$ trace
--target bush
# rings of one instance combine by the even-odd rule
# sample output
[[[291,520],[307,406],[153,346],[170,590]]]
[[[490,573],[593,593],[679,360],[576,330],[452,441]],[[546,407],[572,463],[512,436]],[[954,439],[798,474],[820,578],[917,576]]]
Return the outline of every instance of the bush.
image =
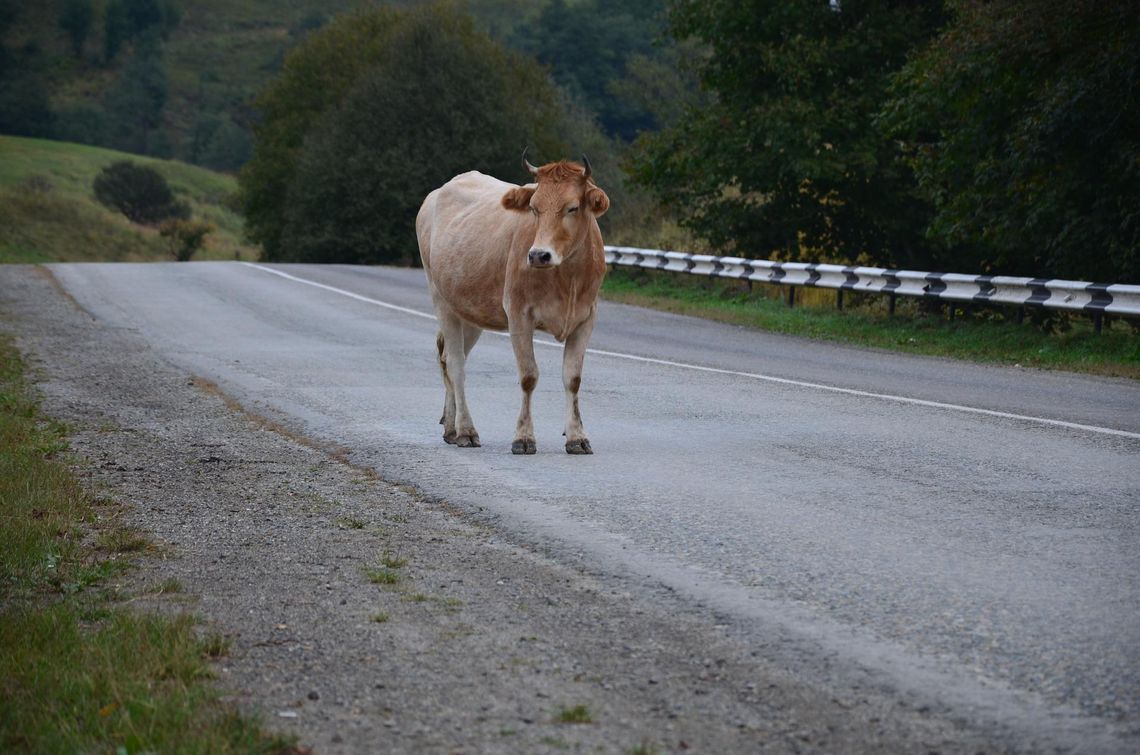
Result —
[[[107,207],[120,211],[134,223],[151,224],[170,218],[187,219],[190,214],[189,205],[176,200],[167,182],[156,170],[128,161],[119,161],[105,168],[95,177],[94,192],[96,199]]]
[[[167,242],[167,248],[176,261],[189,261],[193,256],[203,246],[206,236],[215,229],[211,224],[205,222],[185,219],[173,219],[165,221],[159,225],[159,233]]]

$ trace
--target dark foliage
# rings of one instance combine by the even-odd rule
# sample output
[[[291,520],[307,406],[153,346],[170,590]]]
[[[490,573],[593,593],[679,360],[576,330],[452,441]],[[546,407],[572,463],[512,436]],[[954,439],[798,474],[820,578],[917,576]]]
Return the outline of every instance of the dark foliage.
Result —
[[[630,80],[629,64],[632,60],[642,58],[657,59],[658,51],[655,45],[664,35],[664,0],[639,0],[617,3],[600,0],[582,0],[568,4],[565,0],[551,0],[543,8],[535,22],[516,28],[508,40],[510,45],[532,56],[550,68],[555,81],[592,111],[607,134],[628,141],[644,130],[651,130],[657,126],[653,111],[633,98],[617,95],[613,89]],[[676,77],[670,71],[664,78],[671,80]]]
[[[882,121],[893,137],[903,140],[923,193],[935,210],[928,232],[935,241],[958,250],[956,265],[964,269],[1003,274],[1140,282],[1140,24],[1135,3],[1128,0],[958,0],[950,27],[903,71]]]
[[[911,266],[936,262],[922,240],[927,208],[917,197],[912,176],[898,157],[896,145],[881,136],[873,120],[886,99],[890,74],[903,66],[908,52],[932,36],[941,18],[937,4],[916,1],[844,2],[832,5],[821,0],[751,0],[747,2],[679,0],[673,4],[670,17],[674,34],[705,43],[711,52],[701,69],[702,85],[714,101],[700,108],[690,108],[676,126],[644,139],[633,166],[635,177],[678,213],[683,223],[717,247],[750,257],[842,261],[875,261],[886,264]]]
[[[133,222],[144,224],[153,224],[169,218],[187,219],[191,213],[187,204],[176,200],[165,178],[154,169],[128,161],[119,161],[102,170],[95,178],[93,187],[95,196],[99,202],[110,208],[117,210]]]
[[[104,26],[104,47],[103,58],[105,65],[113,62],[131,34],[130,21],[128,17],[126,8],[122,0],[110,0],[105,7],[103,16]]]
[[[59,18],[59,25],[68,34],[71,41],[74,55],[78,58],[82,57],[83,49],[89,35],[94,17],[94,9],[91,0],[65,0]]]
[[[519,154],[528,142],[541,155],[565,155],[559,101],[539,66],[503,48],[475,28],[470,19],[445,3],[402,11],[380,10],[335,22],[313,35],[289,58],[284,73],[261,98],[266,118],[259,130],[254,157],[241,173],[242,201],[249,227],[269,259],[354,262],[406,262],[415,260],[414,215],[426,194],[456,174],[472,168],[507,179],[520,173]]]
[[[112,147],[133,153],[167,156],[169,149],[165,139],[159,133],[169,90],[164,53],[161,38],[153,30],[137,42],[130,59],[120,72],[106,96],[106,110],[110,119]]]

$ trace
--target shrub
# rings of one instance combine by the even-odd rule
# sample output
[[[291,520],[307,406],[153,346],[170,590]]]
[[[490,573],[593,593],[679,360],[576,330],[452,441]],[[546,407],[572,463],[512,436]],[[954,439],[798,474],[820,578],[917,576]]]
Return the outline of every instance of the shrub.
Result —
[[[108,207],[120,211],[134,223],[151,224],[170,218],[187,219],[190,214],[189,205],[176,200],[167,182],[156,170],[128,161],[119,161],[105,168],[95,177],[94,192],[98,201]]]
[[[159,225],[159,233],[167,242],[167,247],[176,261],[189,261],[193,256],[203,246],[206,236],[215,229],[211,224],[205,222],[185,219],[169,219]]]

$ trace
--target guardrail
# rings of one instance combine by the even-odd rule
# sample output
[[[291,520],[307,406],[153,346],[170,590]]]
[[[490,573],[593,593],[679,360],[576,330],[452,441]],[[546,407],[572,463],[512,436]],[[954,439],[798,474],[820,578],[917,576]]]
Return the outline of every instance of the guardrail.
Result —
[[[884,294],[890,296],[890,310],[893,314],[896,296],[904,296],[972,303],[992,303],[1042,307],[1082,312],[1092,315],[1098,331],[1104,314],[1140,317],[1140,285],[1109,284],[1053,279],[942,273],[892,269],[746,259],[616,246],[605,246],[606,262],[610,264],[789,286],[789,304],[794,303],[794,291],[797,286],[835,289],[838,293],[837,304],[842,309],[844,291]]]

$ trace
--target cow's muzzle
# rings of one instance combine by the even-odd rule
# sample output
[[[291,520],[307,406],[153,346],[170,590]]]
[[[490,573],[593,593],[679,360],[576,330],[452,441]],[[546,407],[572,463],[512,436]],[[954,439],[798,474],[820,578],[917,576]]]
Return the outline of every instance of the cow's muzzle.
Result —
[[[529,265],[537,268],[550,267],[553,263],[553,254],[550,250],[538,249],[536,248],[529,251],[527,260]]]

